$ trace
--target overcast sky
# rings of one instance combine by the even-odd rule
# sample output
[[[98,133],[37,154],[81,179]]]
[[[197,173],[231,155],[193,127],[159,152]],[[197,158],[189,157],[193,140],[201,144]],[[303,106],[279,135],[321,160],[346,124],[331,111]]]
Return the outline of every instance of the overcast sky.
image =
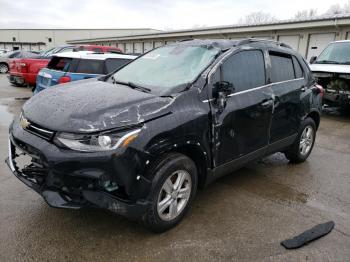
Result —
[[[119,28],[148,27],[158,29],[179,29],[203,26],[210,26],[235,24],[242,17],[252,12],[261,11],[270,13],[278,19],[287,19],[293,17],[296,12],[304,9],[317,8],[319,13],[325,12],[331,4],[344,4],[349,0],[304,0],[280,1],[266,0],[262,1],[256,0],[245,0],[241,1],[227,0],[114,0],[0,0],[0,28],[46,28],[50,27],[69,28]]]

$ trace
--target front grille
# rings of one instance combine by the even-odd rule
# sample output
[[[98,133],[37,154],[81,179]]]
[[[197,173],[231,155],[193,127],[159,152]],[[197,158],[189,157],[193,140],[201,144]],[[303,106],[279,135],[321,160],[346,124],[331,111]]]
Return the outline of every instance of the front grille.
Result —
[[[52,140],[54,136],[54,132],[29,121],[22,115],[20,121],[22,128],[27,131],[46,140]]]

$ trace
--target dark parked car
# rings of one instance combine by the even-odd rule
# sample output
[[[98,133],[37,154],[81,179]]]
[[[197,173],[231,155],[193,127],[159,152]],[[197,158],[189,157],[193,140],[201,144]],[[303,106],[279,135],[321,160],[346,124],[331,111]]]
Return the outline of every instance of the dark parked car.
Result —
[[[320,119],[322,88],[316,85],[309,68],[305,61],[291,49],[280,43],[248,39],[239,41],[227,40],[197,40],[185,41],[158,48],[136,59],[114,73],[99,79],[85,80],[67,84],[39,93],[26,102],[21,115],[16,118],[10,127],[9,156],[7,162],[15,176],[42,196],[50,206],[76,209],[86,206],[100,207],[133,219],[141,220],[151,229],[158,232],[174,227],[182,219],[192,203],[198,187],[204,187],[214,180],[239,168],[254,160],[279,151],[284,153],[289,160],[296,163],[305,161],[311,153]],[[27,162],[20,161],[21,151],[28,157]]]

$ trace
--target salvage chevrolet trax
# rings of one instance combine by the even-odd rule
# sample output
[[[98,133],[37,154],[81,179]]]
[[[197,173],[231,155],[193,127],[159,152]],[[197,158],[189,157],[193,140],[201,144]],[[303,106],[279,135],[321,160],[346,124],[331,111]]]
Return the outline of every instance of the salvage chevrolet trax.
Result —
[[[140,220],[153,231],[160,232],[172,228],[181,221],[194,200],[198,187],[203,187],[212,181],[241,167],[251,161],[278,151],[283,152],[291,162],[304,162],[312,151],[320,118],[322,88],[316,84],[305,61],[288,46],[275,42],[247,39],[242,41],[220,40],[189,40],[158,48],[142,56],[108,76],[65,84],[39,93],[26,102],[21,115],[16,118],[10,127],[9,156],[7,163],[16,177],[40,194],[50,206],[76,209],[88,206],[104,208],[132,219]]]

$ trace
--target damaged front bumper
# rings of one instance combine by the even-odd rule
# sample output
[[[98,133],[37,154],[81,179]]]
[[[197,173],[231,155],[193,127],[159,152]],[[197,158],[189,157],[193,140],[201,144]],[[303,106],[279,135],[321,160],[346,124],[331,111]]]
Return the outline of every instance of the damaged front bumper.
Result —
[[[9,155],[6,162],[14,175],[25,184],[41,195],[44,199],[51,207],[75,209],[79,209],[83,207],[96,207],[106,209],[118,214],[129,218],[135,220],[141,219],[149,204],[145,197],[151,182],[139,177],[133,184],[129,180],[127,185],[122,185],[125,180],[116,178],[112,175],[118,156],[112,153],[109,155],[101,155],[93,161],[91,155],[84,160],[84,154],[80,154],[73,152],[74,156],[64,156],[67,152],[61,152],[56,146],[41,138],[27,132],[19,127],[12,127],[17,130],[10,133],[8,151]],[[126,187],[134,190],[133,197],[128,196],[125,192]],[[109,190],[105,185],[111,183],[110,181],[118,181],[119,184],[113,182],[114,188]],[[27,157],[30,161],[25,161],[20,157]],[[35,144],[36,146],[40,142],[40,149],[32,145]],[[121,170],[126,167],[120,166]],[[133,175],[131,170],[129,175]],[[16,138],[13,133],[17,134]]]

